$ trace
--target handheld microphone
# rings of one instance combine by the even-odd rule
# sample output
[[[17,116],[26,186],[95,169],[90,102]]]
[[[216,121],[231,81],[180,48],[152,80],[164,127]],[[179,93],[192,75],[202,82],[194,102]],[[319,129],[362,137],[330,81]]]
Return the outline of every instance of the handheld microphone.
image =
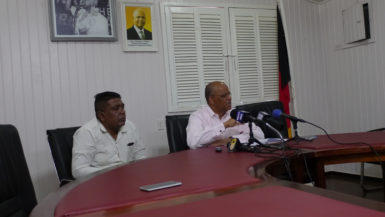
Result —
[[[306,123],[306,121],[302,119],[298,118],[294,116],[289,115],[284,113],[279,109],[274,109],[272,113],[272,116],[276,118],[278,118],[282,116],[283,117],[291,120],[292,121],[298,122],[302,122]]]
[[[233,109],[230,113],[231,118],[232,118],[241,123],[246,123],[252,121],[256,121],[257,119],[250,114],[250,113],[246,111],[236,110],[238,109]]]

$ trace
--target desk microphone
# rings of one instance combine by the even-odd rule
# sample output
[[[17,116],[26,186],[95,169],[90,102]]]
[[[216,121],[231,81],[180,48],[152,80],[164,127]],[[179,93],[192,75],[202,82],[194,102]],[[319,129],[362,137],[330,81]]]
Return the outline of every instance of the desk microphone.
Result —
[[[302,119],[298,118],[294,116],[289,115],[282,112],[282,110],[278,109],[274,109],[272,113],[272,116],[276,118],[278,118],[282,116],[283,117],[291,120],[292,121],[298,122],[302,122],[306,123],[306,121]]]

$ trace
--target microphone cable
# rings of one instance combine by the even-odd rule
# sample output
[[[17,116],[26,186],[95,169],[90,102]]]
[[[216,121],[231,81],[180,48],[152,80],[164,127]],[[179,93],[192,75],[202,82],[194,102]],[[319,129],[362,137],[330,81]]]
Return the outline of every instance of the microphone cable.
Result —
[[[322,130],[328,138],[331,141],[336,144],[345,145],[365,145],[369,147],[371,151],[375,154],[376,158],[376,160],[375,161],[380,163],[381,167],[384,167],[383,162],[381,159],[380,154],[375,150],[371,144],[364,142],[360,141],[356,142],[343,142],[337,141],[330,136],[327,132],[326,130],[319,126],[313,123],[307,121],[303,122],[311,125]]]

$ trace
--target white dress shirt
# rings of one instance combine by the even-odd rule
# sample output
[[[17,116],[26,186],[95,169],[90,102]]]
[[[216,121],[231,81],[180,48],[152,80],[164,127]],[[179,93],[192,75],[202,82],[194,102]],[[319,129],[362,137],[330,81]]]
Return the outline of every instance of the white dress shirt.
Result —
[[[223,123],[230,119],[230,110],[220,119],[218,115],[212,111],[212,109],[208,106],[203,107],[194,112],[190,115],[188,124],[186,129],[187,137],[187,144],[191,149],[195,149],[201,147],[206,146],[215,141],[221,139],[229,138],[230,137],[239,138],[241,143],[247,143],[249,138],[249,128],[247,123],[239,125],[233,127],[225,128]],[[253,124],[252,128],[255,139],[264,139],[264,134],[261,129]]]
[[[95,117],[93,119],[77,130],[73,136],[72,165],[72,174],[75,178],[78,177],[83,176],[114,166],[140,159],[145,158],[145,148],[140,139],[136,128],[133,123],[127,120],[124,126],[121,127],[116,140],[110,135],[103,125]]]

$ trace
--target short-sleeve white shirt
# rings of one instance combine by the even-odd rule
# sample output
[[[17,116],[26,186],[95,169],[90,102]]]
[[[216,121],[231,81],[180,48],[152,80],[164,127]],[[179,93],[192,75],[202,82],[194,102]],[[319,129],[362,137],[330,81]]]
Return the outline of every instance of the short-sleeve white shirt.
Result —
[[[72,173],[74,177],[78,177],[83,176],[114,166],[144,158],[145,158],[145,148],[142,143],[136,128],[134,124],[128,120],[126,120],[125,125],[121,127],[116,140],[110,135],[101,122],[98,121],[97,118],[93,118],[93,119],[77,130],[73,137]]]

